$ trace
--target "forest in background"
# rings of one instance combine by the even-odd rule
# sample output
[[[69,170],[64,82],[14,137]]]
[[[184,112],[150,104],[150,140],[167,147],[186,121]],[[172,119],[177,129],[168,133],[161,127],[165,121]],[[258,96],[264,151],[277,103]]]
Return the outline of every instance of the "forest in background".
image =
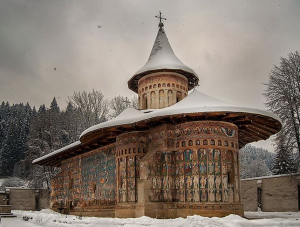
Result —
[[[33,160],[76,141],[78,141],[81,133],[86,129],[94,125],[105,121],[118,115],[125,109],[129,107],[137,108],[137,98],[133,97],[130,101],[126,98],[118,95],[111,100],[106,100],[101,92],[93,90],[92,92],[75,92],[67,101],[67,106],[65,110],[61,110],[57,103],[55,96],[49,107],[43,104],[37,109],[29,104],[13,104],[11,105],[7,102],[2,102],[0,106],[0,178],[11,177],[16,177],[27,181],[30,187],[40,187],[52,177],[56,173],[57,168],[44,167],[36,165],[31,165]]]

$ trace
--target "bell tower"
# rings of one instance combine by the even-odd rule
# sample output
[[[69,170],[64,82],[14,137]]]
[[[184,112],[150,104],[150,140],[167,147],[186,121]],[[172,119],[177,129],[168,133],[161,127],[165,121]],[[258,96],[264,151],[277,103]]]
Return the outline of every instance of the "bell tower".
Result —
[[[143,110],[146,109],[159,109],[171,106],[180,101],[188,95],[188,91],[198,85],[199,78],[194,71],[179,60],[172,49],[164,30],[164,25],[162,20],[167,20],[161,16],[161,12],[156,17],[160,20],[158,32],[148,60],[144,66],[136,72],[132,78],[128,82],[128,87],[130,89],[138,94],[139,104],[139,109]]]

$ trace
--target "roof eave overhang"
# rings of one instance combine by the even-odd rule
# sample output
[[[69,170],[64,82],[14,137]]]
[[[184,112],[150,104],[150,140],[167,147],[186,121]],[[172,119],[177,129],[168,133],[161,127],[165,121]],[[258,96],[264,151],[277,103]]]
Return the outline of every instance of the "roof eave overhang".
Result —
[[[162,72],[173,72],[178,73],[184,76],[188,79],[188,90],[189,90],[193,89],[197,84],[198,86],[199,79],[197,75],[193,73],[180,69],[171,69],[166,68],[162,69],[150,70],[140,73],[136,74],[128,81],[128,88],[136,93],[138,93],[138,81],[143,77],[153,73]]]

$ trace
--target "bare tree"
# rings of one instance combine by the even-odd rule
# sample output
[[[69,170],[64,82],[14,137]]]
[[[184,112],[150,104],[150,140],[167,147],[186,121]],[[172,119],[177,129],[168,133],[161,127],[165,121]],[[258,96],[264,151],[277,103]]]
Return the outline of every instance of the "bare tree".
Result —
[[[268,108],[278,116],[279,116],[283,123],[282,135],[285,139],[285,146],[289,149],[296,151],[300,154],[300,134],[299,130],[300,120],[300,55],[298,51],[294,53],[290,53],[287,58],[281,58],[279,66],[274,66],[270,74],[270,77],[265,94],[267,100],[266,104]],[[277,146],[279,146],[280,137],[275,141]]]
[[[109,109],[108,105],[108,101],[104,99],[104,95],[99,91],[92,90],[94,91],[87,93],[86,91],[82,92],[74,92],[74,93],[69,99],[73,106],[79,110],[81,114],[82,120],[85,127],[86,128],[90,127],[96,124],[98,124],[107,120]]]

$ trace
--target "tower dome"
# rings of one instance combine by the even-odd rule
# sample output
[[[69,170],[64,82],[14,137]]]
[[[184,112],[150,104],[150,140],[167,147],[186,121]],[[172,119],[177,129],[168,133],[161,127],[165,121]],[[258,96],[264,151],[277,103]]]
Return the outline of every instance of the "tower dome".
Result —
[[[128,87],[133,91],[139,94],[140,109],[154,109],[163,108],[174,104],[187,96],[187,92],[193,88],[198,84],[199,79],[196,73],[192,69],[181,62],[175,54],[167,38],[162,21],[160,24],[158,32],[148,60],[144,66],[136,72],[132,78],[128,82]],[[162,83],[155,83],[155,79],[159,80]],[[177,85],[175,81],[181,81]],[[146,78],[148,78],[148,82],[145,82]],[[151,86],[152,91],[148,88]],[[166,87],[162,87],[164,83]],[[153,101],[153,97],[155,97],[155,101]],[[174,82],[172,84],[172,77]],[[151,97],[151,91],[153,95]]]

